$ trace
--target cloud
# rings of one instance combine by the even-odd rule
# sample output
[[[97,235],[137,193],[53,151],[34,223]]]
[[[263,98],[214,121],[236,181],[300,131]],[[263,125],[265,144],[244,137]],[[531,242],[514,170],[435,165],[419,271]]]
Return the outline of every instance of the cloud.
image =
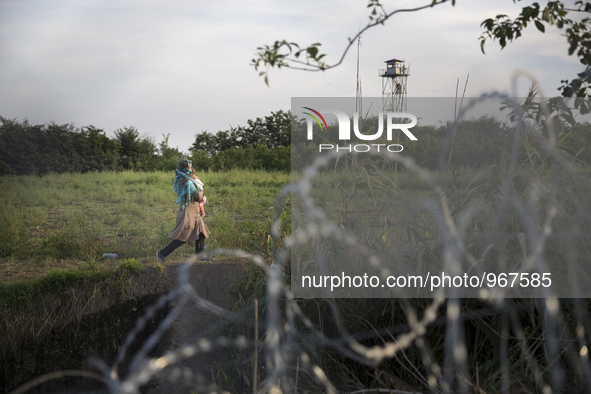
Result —
[[[356,46],[352,47],[342,65],[334,70],[313,73],[288,70],[270,70],[271,88],[267,87],[249,64],[258,46],[285,39],[306,45],[320,41],[329,62],[337,62],[347,45],[347,37],[352,37],[368,22],[366,3],[355,0],[337,1],[248,1],[222,0],[214,2],[171,1],[8,1],[0,2],[0,46],[3,50],[0,71],[0,115],[11,118],[28,118],[32,123],[73,122],[80,126],[93,124],[111,133],[117,128],[132,125],[159,138],[163,134],[171,133],[171,145],[183,148],[201,130],[215,131],[246,123],[246,119],[266,116],[272,111],[289,108],[291,96],[353,96],[356,84]],[[487,43],[487,55],[481,55],[478,43],[481,20],[499,13],[517,13],[522,4],[474,1],[460,1],[454,8],[447,4],[419,12],[394,15],[384,26],[377,27],[363,34],[360,56],[362,87],[365,96],[381,96],[381,81],[376,72],[387,58],[400,57],[411,64],[412,74],[409,80],[409,96],[448,96],[454,94],[457,78],[463,80],[470,73],[469,93],[478,94],[492,87],[508,89],[512,72],[518,68],[528,69],[540,79],[544,90],[553,94],[561,76],[568,77],[579,69],[576,59],[566,56],[564,38],[551,29],[544,35],[534,31],[501,51],[496,43]],[[406,1],[399,7],[416,7],[417,1]]]

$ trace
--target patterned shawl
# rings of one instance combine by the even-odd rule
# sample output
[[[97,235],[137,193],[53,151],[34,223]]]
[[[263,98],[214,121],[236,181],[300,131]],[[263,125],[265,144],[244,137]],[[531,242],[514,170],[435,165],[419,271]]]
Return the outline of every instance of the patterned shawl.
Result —
[[[191,172],[189,168],[192,164],[192,160],[183,159],[177,164],[177,168],[175,172],[174,189],[177,195],[177,204],[184,210],[194,194],[198,194],[202,189],[193,181]],[[181,183],[185,179],[189,180],[185,184]]]

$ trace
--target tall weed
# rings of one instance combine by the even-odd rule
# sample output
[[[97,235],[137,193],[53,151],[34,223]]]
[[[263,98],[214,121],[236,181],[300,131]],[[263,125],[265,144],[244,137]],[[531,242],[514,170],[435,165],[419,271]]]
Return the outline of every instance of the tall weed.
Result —
[[[3,256],[9,256],[17,252],[22,245],[26,242],[26,235],[24,221],[24,216],[22,208],[13,206],[9,201],[4,201],[0,200],[0,254]]]

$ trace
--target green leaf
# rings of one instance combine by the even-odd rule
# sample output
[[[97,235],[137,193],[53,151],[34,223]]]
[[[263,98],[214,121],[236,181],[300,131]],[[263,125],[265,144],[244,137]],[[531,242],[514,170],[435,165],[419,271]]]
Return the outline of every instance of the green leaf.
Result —
[[[550,22],[550,12],[549,8],[545,8],[542,15],[542,19],[547,22]]]
[[[537,20],[536,19],[535,24],[538,30],[542,32],[543,33],[545,33],[545,29],[544,25],[539,21]]]

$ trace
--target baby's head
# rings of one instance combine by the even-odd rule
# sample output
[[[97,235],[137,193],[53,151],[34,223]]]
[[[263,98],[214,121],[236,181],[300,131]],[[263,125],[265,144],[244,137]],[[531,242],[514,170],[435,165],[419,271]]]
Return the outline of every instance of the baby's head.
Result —
[[[178,170],[188,175],[192,175],[193,173],[192,161],[188,159],[181,159],[177,164],[177,170]]]

